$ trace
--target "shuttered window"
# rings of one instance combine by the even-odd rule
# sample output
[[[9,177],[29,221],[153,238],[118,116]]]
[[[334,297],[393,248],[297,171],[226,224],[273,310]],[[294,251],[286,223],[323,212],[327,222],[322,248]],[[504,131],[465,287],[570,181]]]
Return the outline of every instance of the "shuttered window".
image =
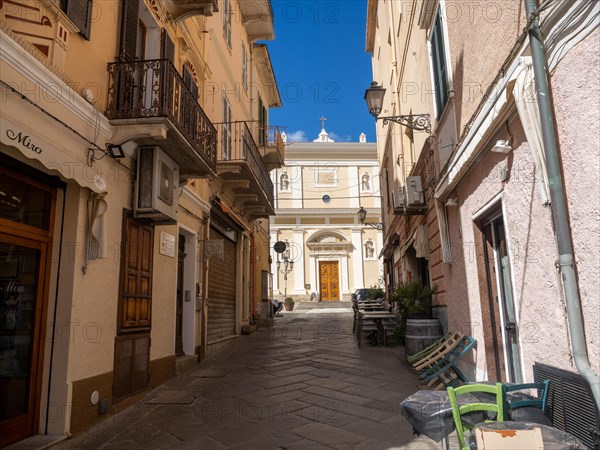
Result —
[[[439,119],[443,112],[448,100],[449,95],[449,91],[447,69],[447,63],[445,55],[445,47],[443,31],[442,17],[439,7],[438,9],[434,25],[431,35],[431,51],[436,107],[436,117]]]
[[[267,119],[267,111],[265,107],[261,98],[259,98],[258,106],[259,126],[259,145],[267,145],[267,134],[268,130]]]
[[[78,28],[83,37],[88,40],[90,39],[91,23],[93,8],[93,0],[61,0],[61,8]]]
[[[246,47],[243,42],[242,45],[242,81],[244,89],[248,90],[248,76],[247,63],[248,57]]]
[[[223,11],[222,15],[223,25],[223,35],[226,42],[229,47],[233,46],[232,45],[232,18],[231,5],[230,0],[223,0]]]
[[[139,0],[122,0],[121,19],[121,27],[119,51],[120,60],[129,62],[136,60],[138,45],[139,11]]]
[[[222,99],[222,109],[223,113],[222,116],[223,120],[221,141],[222,147],[222,160],[227,161],[231,160],[232,140],[232,116],[231,107],[228,100],[225,94]]]

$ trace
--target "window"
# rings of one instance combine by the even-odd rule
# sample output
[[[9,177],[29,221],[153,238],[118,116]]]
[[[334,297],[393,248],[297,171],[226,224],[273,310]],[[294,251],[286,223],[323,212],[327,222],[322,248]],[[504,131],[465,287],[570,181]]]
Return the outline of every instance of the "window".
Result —
[[[264,105],[262,100],[259,96],[258,108],[259,126],[259,145],[266,145],[267,143],[268,124],[267,115],[267,110]]]
[[[232,123],[232,118],[231,107],[228,100],[226,96],[223,96],[222,105],[222,123],[221,143],[222,149],[222,160],[226,161],[231,160],[232,140],[232,129],[231,131]]]
[[[445,47],[443,33],[442,15],[439,7],[431,35],[431,52],[433,76],[436,110],[436,116],[438,120],[443,112],[449,97],[449,91],[447,69],[447,64],[445,54]]]
[[[315,187],[326,187],[337,186],[337,172],[335,168],[318,168],[320,169],[315,169],[314,174]]]
[[[230,0],[223,0],[223,12],[222,16],[223,24],[223,35],[226,42],[229,47],[233,46],[232,45],[232,37],[231,39],[232,31],[232,23],[231,5]]]
[[[246,47],[244,43],[242,43],[242,81],[244,89],[247,90],[248,88],[248,78],[247,61],[248,57]]]
[[[90,39],[91,24],[91,20],[93,8],[93,4],[92,0],[61,0],[61,8],[79,29],[84,38],[88,40]]]

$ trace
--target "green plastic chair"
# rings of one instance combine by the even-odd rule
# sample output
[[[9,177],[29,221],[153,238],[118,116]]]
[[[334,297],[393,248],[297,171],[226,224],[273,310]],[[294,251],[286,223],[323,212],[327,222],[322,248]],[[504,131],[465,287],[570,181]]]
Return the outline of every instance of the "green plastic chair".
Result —
[[[461,386],[454,388],[449,386],[447,389],[454,420],[460,448],[462,450],[469,450],[469,446],[465,439],[464,432],[473,428],[473,425],[463,423],[462,416],[469,413],[479,411],[489,411],[496,412],[496,421],[503,422],[504,418],[504,410],[503,391],[501,382],[495,385],[479,384],[470,384]],[[458,405],[457,397],[464,394],[473,393],[479,393],[477,392],[495,395],[495,403],[480,402]]]

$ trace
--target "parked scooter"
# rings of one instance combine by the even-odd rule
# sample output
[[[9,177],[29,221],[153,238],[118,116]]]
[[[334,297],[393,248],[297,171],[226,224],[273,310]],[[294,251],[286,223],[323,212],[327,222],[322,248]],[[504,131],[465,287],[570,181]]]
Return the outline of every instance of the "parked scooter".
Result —
[[[275,299],[272,299],[271,302],[272,306],[272,310],[273,316],[274,316],[280,312],[284,307],[283,303]]]

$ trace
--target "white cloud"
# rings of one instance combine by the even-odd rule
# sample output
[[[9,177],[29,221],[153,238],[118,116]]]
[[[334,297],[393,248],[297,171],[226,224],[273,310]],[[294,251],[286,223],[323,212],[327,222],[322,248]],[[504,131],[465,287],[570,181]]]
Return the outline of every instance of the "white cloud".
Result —
[[[287,134],[287,140],[290,141],[306,141],[307,139],[306,133],[302,130],[298,130],[298,131],[291,132]]]

